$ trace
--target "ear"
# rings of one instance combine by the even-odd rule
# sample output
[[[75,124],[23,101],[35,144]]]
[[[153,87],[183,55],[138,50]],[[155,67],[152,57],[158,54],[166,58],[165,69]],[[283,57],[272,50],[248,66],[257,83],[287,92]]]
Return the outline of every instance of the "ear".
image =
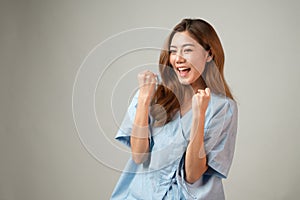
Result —
[[[207,63],[211,61],[212,61],[213,57],[210,51],[207,55],[206,61]]]

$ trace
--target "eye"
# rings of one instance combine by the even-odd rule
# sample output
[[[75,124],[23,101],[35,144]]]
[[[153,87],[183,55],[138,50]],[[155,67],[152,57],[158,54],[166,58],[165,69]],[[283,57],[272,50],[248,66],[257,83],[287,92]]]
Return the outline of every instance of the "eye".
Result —
[[[171,49],[169,50],[170,54],[176,54],[177,51],[175,49]]]
[[[190,49],[185,49],[184,52],[192,52],[194,50]]]

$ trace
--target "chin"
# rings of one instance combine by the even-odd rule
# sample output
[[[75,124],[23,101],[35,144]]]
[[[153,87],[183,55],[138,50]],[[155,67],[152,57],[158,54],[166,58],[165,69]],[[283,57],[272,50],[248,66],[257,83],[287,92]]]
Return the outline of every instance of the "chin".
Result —
[[[183,79],[178,77],[179,82],[183,85],[191,85],[192,82],[188,79]]]

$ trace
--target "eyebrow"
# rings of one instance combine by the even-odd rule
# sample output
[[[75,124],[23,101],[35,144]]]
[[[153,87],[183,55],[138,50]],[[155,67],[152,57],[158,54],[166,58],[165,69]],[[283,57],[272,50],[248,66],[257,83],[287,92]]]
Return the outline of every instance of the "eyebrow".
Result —
[[[188,43],[187,44],[183,44],[182,47],[191,46],[196,46],[194,44]],[[176,46],[172,45],[171,44],[170,48],[178,48]]]

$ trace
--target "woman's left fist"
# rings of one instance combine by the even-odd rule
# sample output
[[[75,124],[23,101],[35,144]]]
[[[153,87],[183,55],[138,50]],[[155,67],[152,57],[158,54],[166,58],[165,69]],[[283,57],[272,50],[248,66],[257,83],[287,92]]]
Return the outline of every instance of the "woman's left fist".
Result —
[[[192,102],[192,109],[194,114],[203,114],[205,115],[206,110],[208,106],[210,99],[210,90],[211,89],[207,88],[204,90],[199,89],[196,94],[193,95]]]

